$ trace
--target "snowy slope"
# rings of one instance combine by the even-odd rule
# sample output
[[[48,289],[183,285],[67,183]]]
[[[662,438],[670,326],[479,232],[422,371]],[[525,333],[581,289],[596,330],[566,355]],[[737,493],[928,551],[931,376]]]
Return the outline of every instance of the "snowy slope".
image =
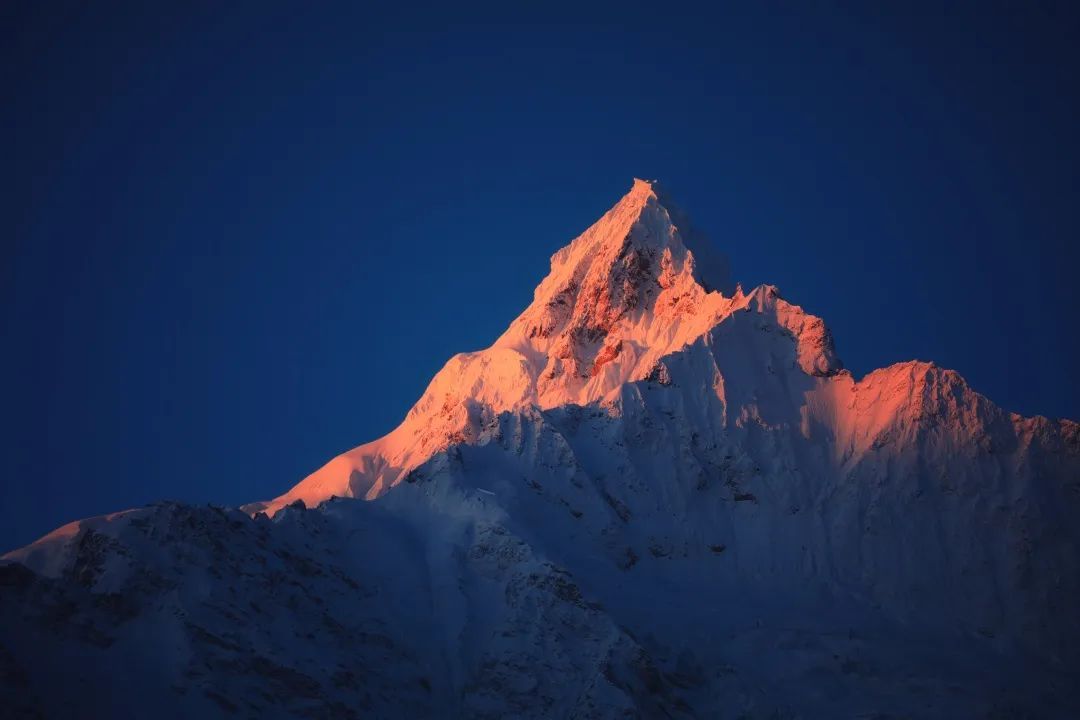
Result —
[[[814,375],[828,375],[839,369],[828,331],[820,320],[779,299],[773,288],[760,288],[746,295],[739,289],[726,296],[718,289],[729,285],[725,263],[715,258],[703,270],[687,242],[694,240],[708,252],[706,243],[694,234],[684,237],[653,183],[636,179],[630,192],[581,236],[552,256],[550,272],[537,288],[533,302],[489,349],[454,356],[436,376],[400,426],[384,437],[333,459],[286,494],[265,505],[253,504],[250,509],[276,510],[300,498],[310,505],[332,496],[375,498],[401,481],[409,471],[451,444],[474,441],[480,428],[500,412],[610,402],[627,382],[641,380],[662,369],[661,358],[680,350],[736,312],[750,309],[769,315],[784,331],[797,337],[799,368]]]
[[[80,716],[86,707],[108,716],[195,715],[293,717],[1072,717],[1080,702],[1080,425],[1008,414],[968,387],[958,374],[921,361],[897,364],[857,380],[842,367],[825,324],[765,285],[745,293],[654,183],[639,181],[615,207],[554,257],[532,303],[489,349],[452,357],[395,431],[336,458],[281,497],[239,512],[169,503],[72,524],[9,556],[0,568],[0,701],[57,717]]]

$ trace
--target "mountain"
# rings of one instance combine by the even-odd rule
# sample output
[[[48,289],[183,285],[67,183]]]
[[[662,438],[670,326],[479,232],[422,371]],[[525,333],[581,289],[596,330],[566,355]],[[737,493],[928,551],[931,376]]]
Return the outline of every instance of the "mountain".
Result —
[[[165,503],[70,524],[7,556],[0,568],[0,700],[12,713],[50,717],[536,717],[598,718],[1073,717],[1080,693],[1080,425],[1003,412],[953,372],[925,362],[904,362],[857,379],[842,367],[826,325],[770,287],[733,288],[726,265],[655,183],[637,180],[628,194],[583,234],[555,254],[532,302],[490,348],[450,358],[397,429],[330,461],[279,498],[234,509]]]

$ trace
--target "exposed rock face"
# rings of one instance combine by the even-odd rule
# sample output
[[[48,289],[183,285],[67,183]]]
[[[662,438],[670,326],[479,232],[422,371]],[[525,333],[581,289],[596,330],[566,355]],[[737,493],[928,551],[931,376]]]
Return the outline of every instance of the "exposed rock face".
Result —
[[[416,717],[1068,717],[1078,704],[1080,650],[1080,425],[1006,413],[972,390],[957,373],[923,362],[901,363],[857,379],[842,368],[825,323],[782,298],[776,288],[731,289],[720,262],[698,260],[708,251],[651,183],[640,182],[600,221],[555,255],[532,303],[491,348],[451,358],[397,430],[333,460],[280,498],[238,512],[168,503],[72,524],[9,556],[0,573],[0,632],[0,686],[5,706],[63,716],[85,707],[109,716]]]

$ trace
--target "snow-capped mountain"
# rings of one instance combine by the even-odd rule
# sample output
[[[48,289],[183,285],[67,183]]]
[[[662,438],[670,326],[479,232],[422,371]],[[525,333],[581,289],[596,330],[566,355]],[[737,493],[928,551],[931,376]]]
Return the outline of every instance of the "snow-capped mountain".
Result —
[[[601,220],[555,254],[531,304],[488,349],[452,357],[396,430],[335,458],[279,498],[233,510],[168,503],[73,523],[8,556],[0,569],[0,702],[45,716],[478,717],[1073,717],[1080,695],[1080,425],[1007,413],[971,389],[957,373],[923,362],[901,363],[857,379],[843,369],[825,324],[766,285],[747,292],[731,284],[726,266],[652,182],[639,181]]]

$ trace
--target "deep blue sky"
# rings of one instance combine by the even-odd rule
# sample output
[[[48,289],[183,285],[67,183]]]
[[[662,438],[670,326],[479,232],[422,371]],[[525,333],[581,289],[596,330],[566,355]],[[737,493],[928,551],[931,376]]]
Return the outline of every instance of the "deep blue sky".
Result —
[[[914,357],[953,367],[1001,406],[1027,414],[1080,417],[1077,266],[1080,231],[1080,115],[1077,108],[1078,22],[1066,3],[880,13],[863,3],[792,11],[758,2],[739,12],[624,3],[597,10],[547,4],[532,11],[455,8],[379,17],[353,3],[231,4],[146,3],[129,7],[12,1],[2,4],[3,249],[0,258],[0,369],[4,385],[0,457],[0,551],[15,547],[71,519],[167,498],[234,504],[275,495],[338,452],[380,435],[396,424],[449,355],[488,345],[528,301],[552,254],[615,202],[635,176],[658,177],[723,251],[745,286],[768,281],[831,325],[842,357],[855,374]]]

